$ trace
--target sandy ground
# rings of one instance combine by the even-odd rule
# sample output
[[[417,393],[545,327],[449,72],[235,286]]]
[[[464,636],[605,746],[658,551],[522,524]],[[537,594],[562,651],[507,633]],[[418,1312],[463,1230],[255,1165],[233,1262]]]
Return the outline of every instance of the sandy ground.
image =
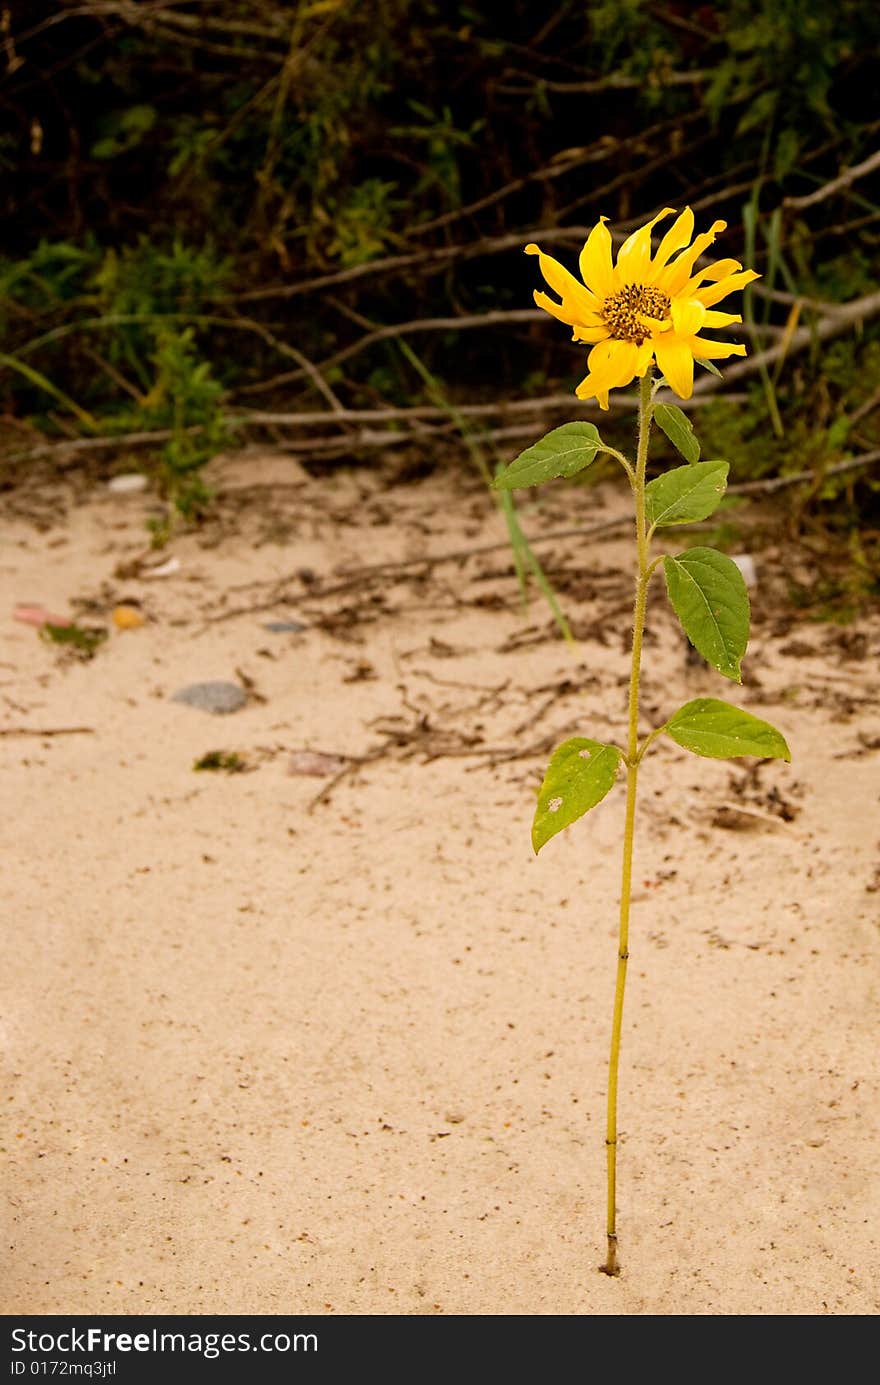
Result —
[[[793,765],[710,762],[660,744],[643,771],[621,1093],[620,1279],[597,1273],[604,1246],[604,1086],[613,984],[622,789],[534,858],[528,839],[534,793],[553,745],[573,733],[620,738],[625,714],[628,547],[614,534],[542,547],[580,640],[574,655],[556,636],[540,596],[521,609],[505,551],[374,577],[351,569],[503,541],[503,524],[479,483],[440,475],[404,483],[358,472],[312,481],[285,459],[233,458],[217,467],[221,520],[170,545],[180,570],[158,579],[143,572],[144,524],[155,498],[111,495],[99,480],[70,495],[32,487],[8,499],[0,574],[0,749],[4,762],[5,1313],[679,1314],[873,1314],[880,1306],[877,1052],[880,885],[878,617],[847,627],[794,622],[779,553],[762,551],[744,688],[690,665],[658,588],[652,605],[644,699],[645,725],[694,695],[726,696],[779,724],[792,745]],[[535,533],[617,515],[624,497],[611,487],[525,498],[522,522]],[[73,659],[11,616],[27,600],[111,629],[91,661]],[[216,717],[169,700],[183,684],[220,677],[250,688],[248,707]],[[215,749],[241,755],[248,773],[194,773],[194,760]],[[124,598],[142,602],[144,628],[117,632],[108,614]],[[302,774],[301,749],[329,754],[339,779]],[[271,620],[306,623],[302,633],[267,631]]]

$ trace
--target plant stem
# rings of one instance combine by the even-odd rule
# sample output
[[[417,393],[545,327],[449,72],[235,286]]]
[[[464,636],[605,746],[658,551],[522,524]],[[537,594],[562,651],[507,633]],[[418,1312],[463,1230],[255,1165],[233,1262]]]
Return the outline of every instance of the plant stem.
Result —
[[[617,974],[610,1046],[606,1138],[608,1192],[607,1215],[607,1258],[600,1269],[611,1277],[619,1274],[616,1216],[617,1107],[619,1057],[627,965],[633,846],[638,772],[638,722],[641,655],[648,585],[650,580],[645,508],[645,478],[649,435],[653,411],[651,373],[647,372],[640,382],[638,446],[633,491],[636,511],[637,568],[634,605],[631,670],[629,689],[629,724],[627,748],[627,797],[623,849]]]

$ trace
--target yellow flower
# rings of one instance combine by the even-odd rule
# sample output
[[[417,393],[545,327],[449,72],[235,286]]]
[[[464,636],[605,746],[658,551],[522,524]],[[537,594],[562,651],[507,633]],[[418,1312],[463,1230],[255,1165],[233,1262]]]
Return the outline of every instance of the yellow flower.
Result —
[[[597,398],[602,409],[607,409],[609,390],[627,385],[637,376],[642,377],[655,361],[674,392],[684,399],[692,396],[694,358],[717,359],[746,354],[745,345],[713,341],[698,334],[705,328],[720,328],[743,321],[740,315],[714,311],[715,304],[760,276],[729,258],[695,271],[695,263],[727,223],[719,221],[693,240],[694,216],[689,207],[679,214],[652,256],[651,231],[658,222],[676,212],[669,208],[628,237],[613,264],[611,237],[603,219],[594,227],[580,255],[581,282],[533,243],[526,247],[526,254],[538,255],[543,276],[562,302],[536,290],[534,296],[536,304],[572,328],[574,340],[593,344],[588,359],[589,373],[575,390],[579,399]]]

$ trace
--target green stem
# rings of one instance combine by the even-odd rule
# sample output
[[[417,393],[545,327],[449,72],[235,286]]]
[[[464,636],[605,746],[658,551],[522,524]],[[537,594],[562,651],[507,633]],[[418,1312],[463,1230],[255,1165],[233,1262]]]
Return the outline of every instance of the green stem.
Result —
[[[645,478],[649,436],[653,411],[651,375],[649,371],[640,381],[638,446],[633,490],[636,510],[637,568],[634,605],[631,670],[629,689],[629,724],[626,761],[627,769],[627,794],[622,866],[617,974],[610,1046],[606,1138],[608,1194],[607,1211],[607,1259],[600,1269],[611,1277],[619,1274],[617,1225],[616,1221],[617,1111],[619,1057],[627,965],[633,846],[639,760],[638,733],[639,689],[642,644],[648,587],[650,578],[645,508]]]

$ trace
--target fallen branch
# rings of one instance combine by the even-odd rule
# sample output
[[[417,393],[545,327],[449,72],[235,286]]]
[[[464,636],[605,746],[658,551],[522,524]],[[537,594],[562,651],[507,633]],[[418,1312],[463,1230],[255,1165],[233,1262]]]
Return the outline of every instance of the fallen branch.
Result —
[[[790,356],[817,342],[828,340],[845,332],[848,328],[880,314],[880,291],[835,307],[834,312],[809,325],[798,328],[788,336],[784,336],[778,344],[732,365],[728,364],[725,369],[725,380],[740,379],[753,374],[764,366],[774,362],[783,355]],[[713,379],[698,381],[695,385],[694,393],[704,394],[718,383]]]
[[[802,210],[808,208],[828,199],[836,193],[850,186],[859,179],[880,168],[880,149],[858,164],[844,169],[839,176],[826,183],[809,194],[797,197],[784,197],[782,204],[784,208]]]
[[[425,576],[435,567],[451,562],[461,563],[473,558],[500,551],[509,551],[509,539],[412,559],[361,566],[343,571],[342,580],[325,585],[317,583],[311,584],[297,599],[298,608],[308,601],[343,594],[362,587],[367,582],[382,578],[395,578],[414,572]],[[626,516],[588,525],[529,536],[531,546],[573,538],[593,538],[610,534],[632,522]],[[727,488],[727,495],[742,496],[771,494],[791,486],[815,481],[816,471],[802,471],[792,475],[736,484]],[[225,611],[211,618],[210,624],[227,621],[241,616],[273,610],[292,599],[283,591],[286,583],[282,582],[274,595],[263,601]],[[880,462],[880,448],[831,466],[822,473],[822,478],[845,474]],[[715,526],[710,522],[687,526],[693,530],[710,530]]]
[[[564,94],[595,94],[610,90],[642,89],[651,83],[651,73],[646,78],[628,76],[624,74],[613,73],[605,77],[578,82],[569,82],[535,78],[530,85],[519,86],[499,84],[497,90],[503,94],[531,96],[536,88],[549,92]],[[657,74],[658,87],[702,85],[714,75],[711,70],[695,70]]]
[[[254,411],[228,420],[229,426],[266,425],[300,427],[345,421],[353,423],[403,421],[411,419],[428,420],[449,418],[449,409],[431,405],[418,405],[406,407],[353,410],[344,410],[338,419],[331,419],[325,411],[294,412]],[[500,414],[529,413],[558,408],[575,406],[576,402],[572,393],[538,396],[532,399],[499,400],[483,404],[464,404],[455,406],[456,412],[466,417],[487,417]]]
[[[402,323],[385,325],[366,334],[357,341],[338,351],[320,363],[319,370],[325,371],[337,366],[379,342],[404,335],[423,332],[474,329],[541,320],[546,315],[539,309],[495,310],[484,313],[451,317],[417,319]],[[238,391],[241,396],[267,392],[281,385],[293,383],[305,374],[303,367],[296,370],[279,374],[267,380],[243,387]]]
[[[412,227],[407,232],[408,238],[418,237],[456,221],[464,219],[495,204],[532,183],[555,180],[588,163],[605,162],[620,151],[627,142],[610,135],[604,134],[593,143],[571,155],[559,154],[547,165],[508,183],[472,203]],[[639,141],[645,145],[652,139],[675,130],[680,130],[705,118],[701,109],[685,115],[672,117],[640,132]]]
[[[253,302],[292,298],[319,291],[333,285],[352,282],[367,276],[375,276],[406,268],[440,266],[457,259],[462,261],[523,247],[539,234],[544,243],[585,241],[593,227],[576,226],[563,228],[549,228],[536,231],[528,229],[503,235],[486,237],[473,241],[385,257],[297,283],[265,287],[230,296],[237,302]]]
[[[242,432],[250,428],[273,427],[307,428],[365,423],[434,421],[447,423],[447,429],[432,430],[432,437],[448,436],[453,429],[448,408],[426,405],[383,409],[286,412],[260,411],[226,415],[224,421],[229,431]],[[60,461],[69,453],[148,447],[167,441],[173,434],[169,428],[91,438],[64,439],[45,443],[0,457],[6,463],[36,460],[42,457],[57,457]],[[598,406],[583,405],[568,393],[542,396],[529,400],[499,400],[488,404],[455,406],[455,413],[470,418],[512,415],[536,415],[564,410],[575,412],[579,418],[600,418]],[[368,429],[355,436],[346,435],[330,439],[300,439],[285,450],[306,453],[310,451],[339,450],[349,447],[391,446],[418,439],[424,430],[372,432]],[[632,412],[637,404],[635,396],[616,393],[610,397],[611,409],[620,412]],[[685,411],[698,407],[704,400],[699,398],[677,401]],[[730,394],[725,397],[727,402],[740,402],[747,397],[743,394]],[[193,425],[185,431],[191,435],[202,431],[202,425]]]
[[[803,303],[824,314],[816,321],[781,336],[778,344],[725,368],[727,381],[745,378],[778,359],[798,353],[815,342],[825,341],[842,334],[850,327],[880,315],[880,291],[843,304],[824,304],[775,292],[771,296],[780,302]],[[375,342],[407,332],[496,325],[501,322],[538,320],[544,315],[538,310],[516,310],[512,312],[494,312],[458,318],[427,319],[378,329],[316,367],[310,365],[248,389],[252,392],[292,379],[315,375]],[[330,393],[331,410],[326,413],[274,414],[267,412],[228,417],[229,428],[238,429],[253,425],[347,424],[362,421],[448,419],[448,411],[421,405],[409,410],[346,411]],[[72,439],[14,453],[5,460],[12,462],[69,452],[155,444],[172,436],[171,430],[155,430],[103,438]],[[306,438],[285,446],[285,451],[334,453],[356,448],[395,446],[410,440],[410,435],[398,431],[362,432],[331,439]],[[505,409],[531,411],[551,402],[553,407],[566,396],[546,396],[543,401],[515,401],[502,405],[461,405],[458,412],[476,417]],[[705,376],[695,383],[693,399],[678,402],[692,408],[718,387],[715,377]],[[487,435],[489,439],[518,436],[525,430],[501,429]],[[633,409],[634,401],[629,395],[614,399],[615,407]],[[450,433],[453,423],[432,432],[437,436]],[[200,432],[198,425],[185,431]]]
[[[851,459],[834,464],[826,469],[806,470],[788,475],[735,485],[728,488],[727,493],[739,495],[770,494],[790,486],[843,474],[876,464],[880,459],[880,448]]]
[[[94,734],[94,728],[82,726],[74,727],[48,728],[30,728],[26,727],[0,728],[0,736],[7,737],[25,736],[44,737],[50,737],[80,734]]]
[[[812,240],[814,244],[819,241],[828,238],[851,235],[853,232],[874,224],[880,219],[880,212],[874,211],[846,222],[838,223],[823,227],[813,233]]]
[[[387,325],[369,332],[358,340],[323,360],[317,368],[312,365],[309,372],[304,367],[272,376],[271,378],[242,387],[237,393],[242,396],[269,392],[280,386],[294,383],[313,370],[328,371],[382,341],[424,332],[479,329],[542,321],[547,317],[543,310],[535,309],[495,310],[484,313],[454,317],[416,319],[400,323]],[[741,335],[761,334],[767,336],[783,335],[784,329],[771,324],[756,328],[746,322],[736,328]]]
[[[343,594],[360,588],[367,582],[382,578],[395,578],[420,569],[419,576],[426,575],[432,568],[450,562],[463,562],[473,557],[510,549],[509,539],[500,541],[413,559],[362,566],[343,572],[342,579],[327,585],[316,583],[311,584],[297,598],[297,607],[307,613],[305,604],[312,600]],[[266,600],[222,612],[210,619],[209,624],[224,622],[242,615],[269,611],[292,600],[285,592],[286,580],[276,586],[275,594]],[[630,521],[622,518],[603,522],[595,525],[570,529],[530,538],[531,544],[572,537],[592,537],[621,528]]]
[[[86,451],[148,445],[168,440],[173,434],[171,429],[164,429],[94,438],[67,439],[47,443],[2,457],[2,461],[9,463],[27,460],[35,460],[45,456],[61,456],[65,454]],[[185,430],[190,433],[201,431],[200,426]]]
[[[343,422],[364,423],[416,420],[449,420],[449,406],[419,405],[396,408],[345,410],[338,418],[329,416],[326,412],[293,412],[255,411],[226,418],[227,427],[234,428],[263,425],[301,427]],[[466,418],[475,418],[548,412],[564,409],[576,411],[579,416],[601,417],[599,405],[583,404],[570,392],[515,400],[500,399],[490,403],[453,405],[455,413]],[[622,412],[630,412],[638,406],[634,394],[615,394],[609,396],[609,406]],[[678,400],[684,411],[697,407],[700,401]],[[728,400],[743,401],[749,396],[743,394],[725,396]]]
[[[398,574],[421,568],[427,571],[436,566],[449,562],[462,562],[474,557],[510,549],[510,539],[451,551],[435,555],[425,555],[420,558],[360,566],[352,569],[343,569],[344,580],[329,587],[311,585],[306,594],[307,599],[337,594],[358,585],[366,578]],[[529,537],[530,545],[572,537],[593,537],[619,529],[631,522],[627,516],[587,526],[582,526]]]
[[[509,540],[495,542],[402,561],[359,566],[352,569],[343,569],[345,580],[328,587],[316,585],[310,586],[306,595],[308,599],[333,595],[352,588],[364,580],[376,576],[392,575],[422,568],[427,570],[447,562],[462,562],[476,556],[509,549]],[[627,516],[594,524],[528,536],[531,545],[576,537],[594,537],[612,532],[631,523]],[[726,494],[742,496],[772,492],[816,479],[816,471],[808,470],[786,476],[728,486]],[[880,460],[880,448],[833,465],[823,472],[823,476],[834,476],[875,464]],[[687,525],[691,531],[716,527],[711,523]],[[672,529],[684,526],[668,526]]]

